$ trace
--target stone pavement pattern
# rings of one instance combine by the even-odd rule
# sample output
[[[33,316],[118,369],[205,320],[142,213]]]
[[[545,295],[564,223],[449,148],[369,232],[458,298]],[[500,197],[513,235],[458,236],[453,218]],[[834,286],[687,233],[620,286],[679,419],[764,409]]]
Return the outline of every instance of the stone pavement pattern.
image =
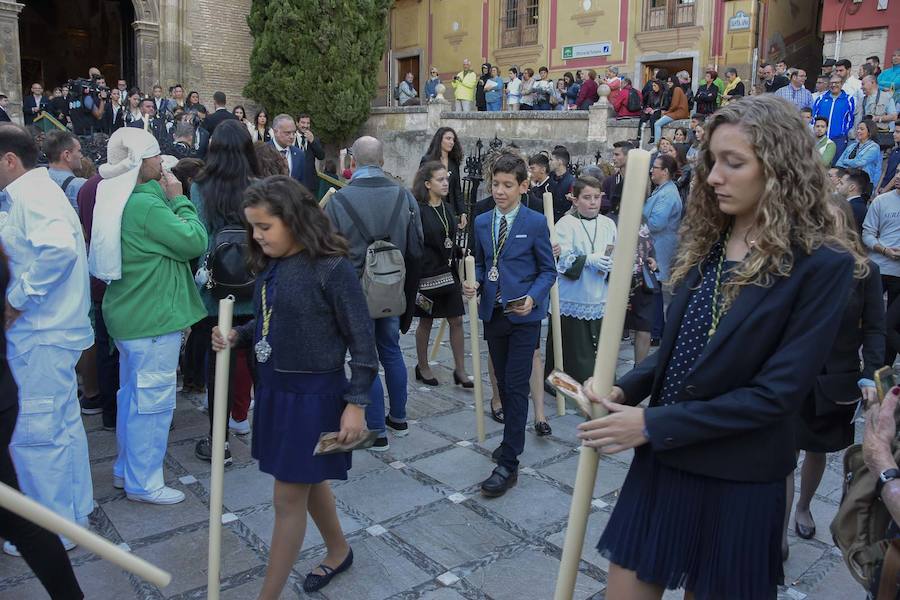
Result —
[[[449,384],[453,362],[446,339],[432,369],[443,384],[436,388],[419,387],[411,375],[416,356],[412,331],[401,340],[410,374],[409,437],[391,437],[388,453],[356,452],[349,480],[333,484],[341,520],[355,553],[355,565],[318,594],[303,595],[301,581],[324,555],[322,540],[311,519],[300,555],[282,598],[314,598],[334,600],[428,599],[432,600],[551,599],[554,589],[578,459],[575,428],[581,419],[573,414],[555,417],[555,399],[545,398],[553,436],[538,439],[530,426],[518,485],[501,499],[482,499],[477,486],[491,471],[490,453],[499,443],[502,427],[486,417],[486,444],[477,444],[472,392]],[[210,466],[194,457],[194,442],[207,433],[207,416],[200,411],[201,396],[180,394],[165,464],[166,484],[184,491],[188,500],[176,506],[158,507],[126,501],[123,491],[112,488],[112,467],[116,451],[115,433],[102,430],[99,416],[84,417],[89,440],[97,508],[91,516],[91,528],[173,574],[172,584],[162,590],[138,580],[80,548],[69,554],[88,600],[206,599],[207,530]],[[262,584],[273,522],[272,478],[260,472],[250,456],[249,438],[230,437],[235,465],[226,469],[222,550],[222,600],[254,600]],[[842,493],[840,456],[831,457],[812,510],[819,528],[815,539],[806,542],[790,533],[791,551],[786,566],[786,587],[779,590],[779,599],[847,600],[865,597],[832,546],[827,528]],[[624,480],[631,457],[631,453],[602,458],[574,599],[603,600],[607,563],[594,549]],[[0,554],[0,600],[33,600],[47,596],[22,560]],[[624,343],[617,363],[620,374],[631,368],[632,347]],[[666,592],[665,600],[683,597],[680,592]],[[491,395],[485,371],[485,394]]]

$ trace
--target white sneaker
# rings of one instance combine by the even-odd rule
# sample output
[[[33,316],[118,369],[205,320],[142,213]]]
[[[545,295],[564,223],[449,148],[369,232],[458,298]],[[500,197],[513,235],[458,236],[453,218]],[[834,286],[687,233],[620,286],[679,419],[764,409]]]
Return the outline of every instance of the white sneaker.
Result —
[[[125,489],[125,482],[124,477],[113,475],[113,487],[116,489]]]
[[[178,490],[164,486],[155,492],[148,494],[127,494],[127,498],[133,501],[161,505],[170,505],[179,503],[185,500],[185,494]]]
[[[251,430],[250,428],[249,419],[246,419],[242,421],[237,421],[230,417],[229,418],[229,429],[233,432],[238,435],[245,435],[249,434]]]
[[[8,541],[5,541],[3,545],[3,552],[8,555],[16,557],[21,557],[21,554],[15,545]],[[62,541],[64,549],[68,552],[75,548],[77,544],[66,538],[62,537],[59,539]]]

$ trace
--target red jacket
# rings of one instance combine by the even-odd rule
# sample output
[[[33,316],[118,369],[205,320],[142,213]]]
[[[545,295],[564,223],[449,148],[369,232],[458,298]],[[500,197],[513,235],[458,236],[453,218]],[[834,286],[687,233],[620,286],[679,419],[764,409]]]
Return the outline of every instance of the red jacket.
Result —
[[[598,99],[598,84],[596,80],[586,79],[582,83],[576,102],[576,106],[580,109],[587,108],[595,103]]]
[[[641,112],[640,109],[634,112],[627,110],[627,102],[629,93],[632,88],[631,86],[626,86],[625,88],[613,91],[610,95],[609,99],[618,117],[635,117],[640,116]],[[641,97],[640,91],[635,90],[640,100]]]

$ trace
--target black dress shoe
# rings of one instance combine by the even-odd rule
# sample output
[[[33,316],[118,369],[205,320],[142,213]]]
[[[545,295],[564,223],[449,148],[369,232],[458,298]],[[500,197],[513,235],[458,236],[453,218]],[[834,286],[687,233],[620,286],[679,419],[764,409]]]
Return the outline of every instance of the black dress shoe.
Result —
[[[426,385],[433,386],[439,386],[439,381],[433,377],[429,379],[423,377],[418,366],[415,366],[415,376],[416,380],[421,381]]]
[[[800,538],[808,540],[814,538],[816,531],[815,524],[811,527],[806,526],[799,523],[800,522],[795,521],[795,530],[797,534]]]
[[[454,383],[463,387],[464,388],[474,388],[474,382],[469,380],[468,378],[461,378],[454,370],[453,375]]]
[[[534,428],[536,433],[539,437],[548,436],[552,434],[552,429],[546,421],[539,421],[534,424]]]
[[[491,405],[491,415],[493,420],[498,423],[503,424],[504,422],[504,415],[502,407],[495,409],[492,403]]]
[[[303,584],[303,588],[305,592],[310,593],[317,591],[325,587],[335,576],[348,569],[353,564],[353,553],[351,548],[347,556],[341,564],[336,568],[332,568],[324,564],[320,564],[318,568],[326,574],[322,575],[315,574],[311,572],[306,577]]]
[[[481,492],[486,497],[498,497],[503,495],[507,490],[516,485],[518,472],[516,470],[512,471],[501,465],[495,468],[490,477],[481,483]]]

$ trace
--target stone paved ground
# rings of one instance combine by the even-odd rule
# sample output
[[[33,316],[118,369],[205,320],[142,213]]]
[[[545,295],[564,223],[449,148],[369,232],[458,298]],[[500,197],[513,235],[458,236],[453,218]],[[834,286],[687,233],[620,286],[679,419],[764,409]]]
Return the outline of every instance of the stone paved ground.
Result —
[[[529,430],[518,486],[502,498],[486,500],[478,492],[478,482],[491,472],[490,452],[499,442],[501,427],[486,417],[487,443],[477,444],[472,393],[446,383],[437,388],[418,387],[411,378],[409,409],[412,433],[406,438],[392,438],[389,453],[357,452],[349,481],[334,484],[340,516],[357,558],[352,569],[314,597],[334,600],[429,599],[433,600],[552,599],[578,458],[574,432],[580,419],[573,414],[551,418],[553,436],[539,439]],[[180,395],[166,461],[166,482],[187,493],[187,501],[174,507],[159,507],[132,503],[112,486],[112,465],[116,451],[114,434],[101,429],[99,416],[86,418],[97,505],[90,522],[94,530],[174,574],[171,585],[160,591],[78,548],[70,554],[87,599],[205,599],[209,465],[193,457],[194,442],[206,433],[207,416],[199,411],[200,396]],[[231,438],[235,464],[225,471],[225,523],[223,533],[222,600],[254,600],[263,578],[273,520],[270,477],[259,472],[249,453],[249,439]],[[860,587],[850,578],[829,540],[828,525],[840,498],[841,475],[839,457],[833,456],[812,508],[819,528],[815,540],[805,541],[791,535],[791,553],[786,565],[787,585],[778,595],[781,599],[846,600],[865,597]],[[603,599],[607,564],[593,548],[607,520],[627,471],[631,454],[603,457],[594,494],[595,498],[574,599]],[[47,597],[22,560],[0,555],[0,599],[28,600]],[[322,540],[311,520],[302,551],[282,598],[303,598],[301,579],[323,555]],[[452,362],[446,341],[433,370],[442,382],[451,381]],[[412,334],[401,339],[410,373],[416,358]],[[623,345],[618,367],[620,372],[631,368],[631,347]],[[547,415],[555,415],[555,404],[548,398]],[[667,592],[666,600],[683,596],[679,593]]]

